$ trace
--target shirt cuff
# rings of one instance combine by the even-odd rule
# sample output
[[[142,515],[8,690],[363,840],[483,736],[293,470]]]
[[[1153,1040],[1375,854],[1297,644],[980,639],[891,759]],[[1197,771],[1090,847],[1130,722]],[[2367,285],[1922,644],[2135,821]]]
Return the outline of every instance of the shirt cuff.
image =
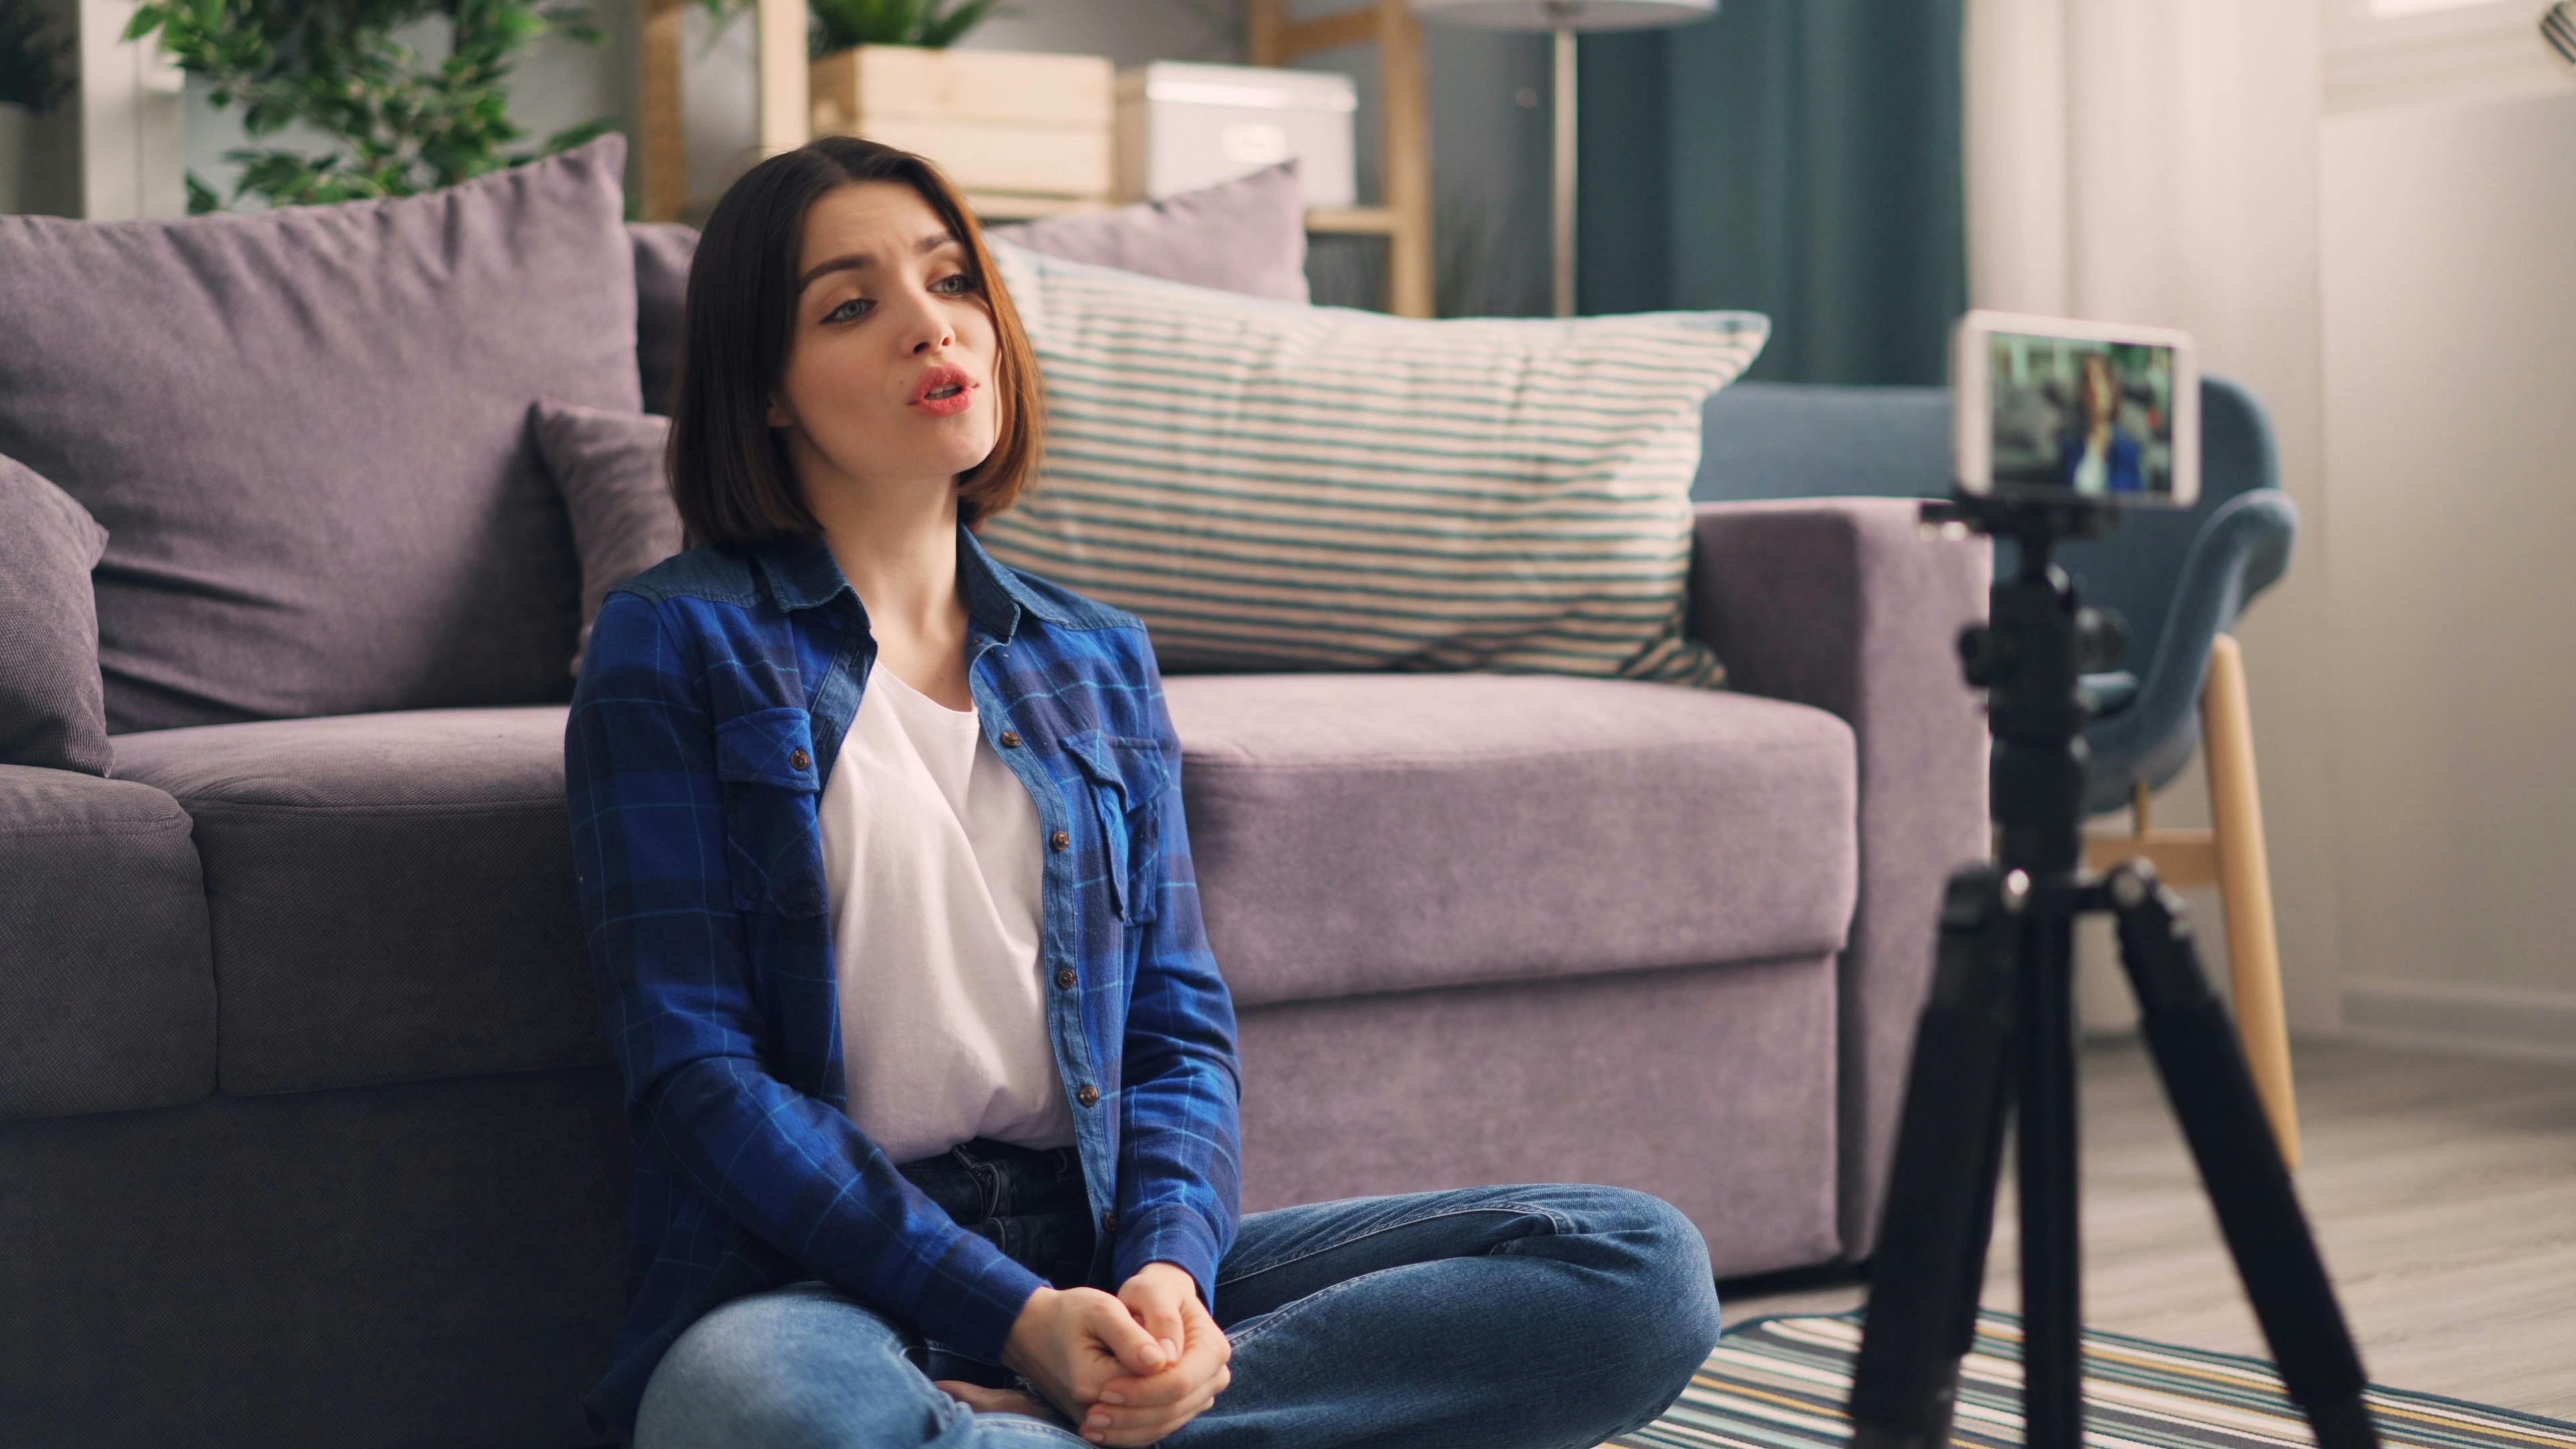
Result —
[[[918,1300],[913,1322],[926,1337],[939,1339],[979,1359],[999,1365],[1011,1331],[1039,1288],[1049,1286],[1046,1280],[980,1236],[959,1229],[957,1253],[965,1261],[949,1260],[935,1272]]]
[[[1113,1257],[1113,1293],[1147,1263],[1159,1261],[1173,1262],[1188,1272],[1198,1287],[1202,1308],[1214,1318],[1216,1256],[1214,1233],[1196,1211],[1181,1203],[1159,1205],[1119,1225]]]

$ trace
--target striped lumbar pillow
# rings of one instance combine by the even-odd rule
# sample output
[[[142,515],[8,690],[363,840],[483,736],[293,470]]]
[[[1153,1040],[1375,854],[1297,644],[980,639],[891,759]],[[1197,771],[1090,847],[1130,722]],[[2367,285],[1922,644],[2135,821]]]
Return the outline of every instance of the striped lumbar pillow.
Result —
[[[1409,319],[1358,309],[1267,301],[1044,256],[998,240],[991,249],[1040,359],[1049,416],[1040,474],[1013,508],[982,523],[977,536],[995,557],[1141,617],[1166,672],[1328,669],[1539,671],[1716,686],[1722,664],[1684,629],[1703,400],[1750,364],[1767,337],[1768,319],[1749,312],[1663,312],[1575,319]]]

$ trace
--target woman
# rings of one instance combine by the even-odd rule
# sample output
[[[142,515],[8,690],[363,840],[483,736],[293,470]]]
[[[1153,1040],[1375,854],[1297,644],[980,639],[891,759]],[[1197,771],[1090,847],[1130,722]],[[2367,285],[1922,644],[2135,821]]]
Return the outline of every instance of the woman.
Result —
[[[1037,1438],[1107,1447],[1400,1444],[1579,1449],[1652,1420],[1677,1398],[1716,1341],[1719,1317],[1704,1240],[1670,1203],[1635,1190],[1553,1182],[1362,1197],[1241,1215],[1235,1014],[1203,933],[1173,732],[1150,640],[1136,617],[991,559],[973,532],[1031,481],[1043,426],[1036,359],[972,215],[929,162],[865,140],[829,137],[761,162],[725,193],[706,225],[688,287],[668,470],[689,546],[611,594],[596,623],[568,723],[567,761],[580,899],[636,1148],[628,1314],[610,1373],[587,1399],[594,1429],[651,1449],[706,1445],[971,1446]]]
[[[2079,494],[2098,495],[2106,491],[2135,492],[2145,488],[2141,440],[2117,426],[2119,387],[2110,355],[2096,351],[2081,354],[2075,426],[2061,438],[2062,482]]]

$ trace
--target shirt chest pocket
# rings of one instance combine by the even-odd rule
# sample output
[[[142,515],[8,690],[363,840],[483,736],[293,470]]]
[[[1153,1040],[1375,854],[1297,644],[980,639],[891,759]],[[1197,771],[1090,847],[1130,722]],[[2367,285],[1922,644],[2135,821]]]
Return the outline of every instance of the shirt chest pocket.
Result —
[[[736,909],[792,917],[813,917],[825,911],[830,899],[822,865],[818,819],[820,773],[812,746],[810,714],[802,708],[783,706],[745,713],[717,726],[716,763],[723,808],[732,901]]]
[[[1068,750],[1076,762],[1106,850],[1105,868],[1114,912],[1129,925],[1141,925],[1158,919],[1162,880],[1161,822],[1163,810],[1171,807],[1169,779],[1159,742],[1152,738],[1111,736],[1094,729],[1065,736]]]

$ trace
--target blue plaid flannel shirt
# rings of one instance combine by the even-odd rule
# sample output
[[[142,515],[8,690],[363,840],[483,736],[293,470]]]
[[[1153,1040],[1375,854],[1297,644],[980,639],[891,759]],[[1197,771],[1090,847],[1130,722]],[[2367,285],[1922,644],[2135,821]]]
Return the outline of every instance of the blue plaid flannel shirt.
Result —
[[[651,1370],[684,1328],[725,1300],[814,1277],[938,1340],[995,1363],[1017,1315],[1045,1280],[960,1224],[909,1181],[847,1115],[831,922],[816,806],[876,655],[859,600],[819,535],[754,545],[690,548],[611,593],[595,622],[568,717],[565,760],[579,910],[634,1148],[626,1315],[607,1374],[584,1399],[593,1432],[627,1438]],[[970,613],[970,677],[983,731],[1032,794],[1045,836],[1041,958],[1052,1038],[1099,1236],[1091,1284],[1112,1292],[1148,1261],[1178,1264],[1212,1308],[1215,1270],[1239,1225],[1239,1076],[1232,1000],[1205,939],[1180,790],[1180,750],[1145,627],[1136,617],[995,561],[961,524],[956,558]]]

